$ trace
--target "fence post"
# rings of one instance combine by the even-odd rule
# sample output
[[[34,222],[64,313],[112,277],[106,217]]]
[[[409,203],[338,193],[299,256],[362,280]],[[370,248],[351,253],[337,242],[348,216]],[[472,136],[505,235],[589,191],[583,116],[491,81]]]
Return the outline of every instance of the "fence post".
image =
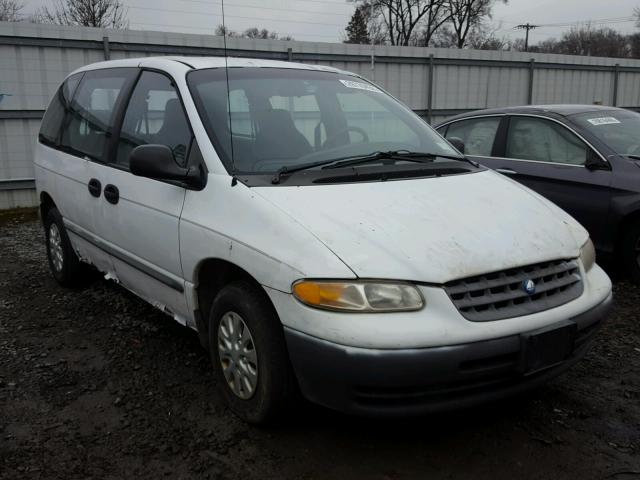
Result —
[[[110,52],[109,37],[107,36],[103,36],[103,45],[104,59],[106,60],[110,60]]]
[[[614,72],[613,87],[613,93],[612,106],[616,107],[617,105],[618,98],[619,78],[619,74],[620,64],[615,64],[613,74]]]
[[[427,122],[431,125],[432,119],[433,95],[434,62],[434,55],[430,54],[429,58],[428,69],[428,79],[427,102]]]
[[[529,68],[529,74],[528,91],[527,104],[530,105],[533,103],[533,93],[534,81],[535,63],[535,59],[532,58],[530,61]]]
[[[292,49],[290,46],[287,50],[287,58],[289,62],[292,62],[293,60],[293,54]]]

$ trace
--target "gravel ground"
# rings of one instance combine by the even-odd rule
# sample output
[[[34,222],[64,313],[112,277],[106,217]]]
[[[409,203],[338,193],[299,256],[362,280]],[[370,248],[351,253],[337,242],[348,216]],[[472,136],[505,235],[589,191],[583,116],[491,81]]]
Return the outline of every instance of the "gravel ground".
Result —
[[[111,282],[98,279],[82,290],[65,290],[56,285],[48,271],[41,227],[31,215],[0,219],[0,479],[232,478],[338,478],[361,479],[438,478],[638,479],[640,470],[640,288],[619,281],[615,286],[615,312],[600,334],[593,349],[581,363],[554,382],[526,396],[462,412],[402,421],[384,421],[349,417],[305,404],[276,427],[258,428],[243,424],[227,410],[210,374],[208,356],[199,345],[197,336]]]

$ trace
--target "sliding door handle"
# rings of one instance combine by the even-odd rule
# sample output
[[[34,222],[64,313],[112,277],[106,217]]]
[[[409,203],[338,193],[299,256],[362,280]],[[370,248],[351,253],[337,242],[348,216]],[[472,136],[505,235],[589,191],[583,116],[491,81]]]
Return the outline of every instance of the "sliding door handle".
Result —
[[[112,204],[117,204],[119,200],[119,191],[117,187],[111,184],[109,184],[105,186],[104,191],[104,196],[107,201]]]

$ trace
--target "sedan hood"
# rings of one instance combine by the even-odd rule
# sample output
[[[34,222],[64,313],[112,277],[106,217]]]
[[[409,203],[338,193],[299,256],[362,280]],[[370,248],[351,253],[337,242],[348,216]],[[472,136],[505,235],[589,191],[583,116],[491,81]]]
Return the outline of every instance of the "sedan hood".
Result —
[[[587,239],[587,232],[568,215],[538,195],[492,171],[445,177],[382,182],[294,187],[279,186],[254,188],[255,192],[279,208],[312,233],[342,260],[358,277],[409,280],[441,284],[452,280],[544,261],[578,257],[580,247]]]

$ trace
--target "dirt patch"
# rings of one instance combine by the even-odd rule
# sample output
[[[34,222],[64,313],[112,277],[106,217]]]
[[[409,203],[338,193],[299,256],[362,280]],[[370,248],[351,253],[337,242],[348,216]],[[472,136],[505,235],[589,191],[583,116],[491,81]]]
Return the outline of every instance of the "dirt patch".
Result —
[[[261,429],[244,425],[228,411],[213,382],[207,354],[201,349],[196,335],[111,282],[100,280],[81,290],[66,290],[57,286],[48,272],[41,228],[33,219],[15,216],[0,224],[0,479],[224,478],[343,478],[356,479],[453,478],[628,479],[640,476],[640,288],[621,282],[616,283],[614,313],[587,357],[569,372],[542,389],[518,398],[462,412],[402,421],[384,421],[349,417],[306,404],[277,427]]]

